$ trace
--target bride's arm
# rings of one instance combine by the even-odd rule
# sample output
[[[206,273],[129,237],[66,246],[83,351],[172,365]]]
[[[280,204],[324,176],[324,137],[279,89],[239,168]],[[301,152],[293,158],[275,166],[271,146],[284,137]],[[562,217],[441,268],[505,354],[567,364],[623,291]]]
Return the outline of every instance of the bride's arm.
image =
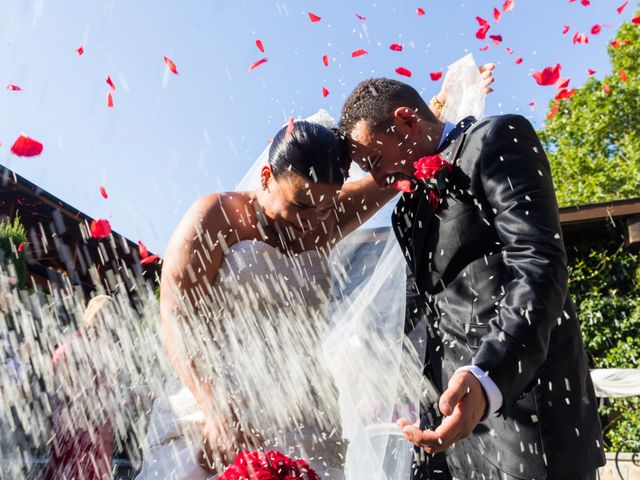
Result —
[[[197,339],[211,332],[215,327],[210,315],[214,309],[208,293],[222,263],[223,253],[219,240],[233,232],[223,209],[222,201],[219,195],[210,195],[197,200],[185,214],[173,234],[167,248],[162,270],[160,296],[160,323],[161,339],[174,369],[181,381],[193,394],[199,407],[204,414],[205,426],[203,431],[204,449],[218,456],[218,461],[229,464],[234,458],[225,458],[225,453],[233,456],[239,433],[232,431],[233,420],[220,409],[215,400],[213,371],[205,375],[197,368],[207,360],[199,350]]]
[[[376,184],[371,175],[368,175],[362,179],[355,181],[349,181],[344,184],[338,199],[337,220],[339,240],[356,229],[374,215],[378,210],[399,193],[398,191],[391,187],[385,188],[381,188]]]

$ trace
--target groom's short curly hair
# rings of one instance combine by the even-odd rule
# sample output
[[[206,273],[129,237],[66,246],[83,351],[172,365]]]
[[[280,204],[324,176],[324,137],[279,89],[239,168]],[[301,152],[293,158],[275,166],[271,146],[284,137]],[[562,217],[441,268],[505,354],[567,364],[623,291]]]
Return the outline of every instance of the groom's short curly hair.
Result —
[[[365,120],[372,130],[386,130],[392,125],[392,113],[396,108],[404,106],[416,110],[423,119],[430,120],[436,119],[433,114],[418,92],[411,86],[402,82],[386,78],[374,78],[360,82],[348,97],[342,109],[339,128],[342,135],[347,136],[352,132],[356,124],[361,120]]]

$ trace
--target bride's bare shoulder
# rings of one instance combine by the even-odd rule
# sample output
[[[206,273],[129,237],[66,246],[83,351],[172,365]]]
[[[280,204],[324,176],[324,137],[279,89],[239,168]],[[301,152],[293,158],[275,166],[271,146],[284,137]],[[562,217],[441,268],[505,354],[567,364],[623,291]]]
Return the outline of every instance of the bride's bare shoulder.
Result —
[[[248,192],[223,192],[221,193],[213,193],[203,196],[198,199],[190,206],[185,215],[190,222],[196,221],[209,227],[216,225],[238,228],[242,223],[240,217],[246,206],[250,204],[250,198]]]
[[[206,231],[215,239],[219,233],[225,236],[230,232],[241,230],[247,223],[242,221],[242,215],[250,201],[248,192],[222,192],[207,194],[194,201],[185,213],[174,231],[173,238],[178,239],[193,238],[199,230]]]

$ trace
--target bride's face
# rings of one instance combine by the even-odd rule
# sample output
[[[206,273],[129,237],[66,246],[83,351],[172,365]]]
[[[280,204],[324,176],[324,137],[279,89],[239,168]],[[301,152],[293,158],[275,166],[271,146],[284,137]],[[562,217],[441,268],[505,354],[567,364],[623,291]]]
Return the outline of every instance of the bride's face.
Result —
[[[337,199],[341,186],[337,185],[318,184],[294,173],[289,173],[284,175],[280,175],[276,178],[270,174],[268,179],[263,179],[263,193],[260,204],[263,212],[269,220],[276,223],[283,229],[287,231],[289,239],[302,239],[310,232],[322,226],[332,213],[337,205]]]

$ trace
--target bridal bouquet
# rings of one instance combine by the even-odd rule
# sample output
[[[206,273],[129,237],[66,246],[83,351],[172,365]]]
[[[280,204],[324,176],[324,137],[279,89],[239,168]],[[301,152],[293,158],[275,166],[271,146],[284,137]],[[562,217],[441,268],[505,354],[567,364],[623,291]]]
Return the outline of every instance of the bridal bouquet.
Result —
[[[320,480],[318,474],[311,468],[307,462],[301,459],[292,459],[274,450],[270,450],[266,452],[252,451],[245,451],[238,454],[233,464],[226,468],[218,480],[291,480],[295,479],[314,480]]]

